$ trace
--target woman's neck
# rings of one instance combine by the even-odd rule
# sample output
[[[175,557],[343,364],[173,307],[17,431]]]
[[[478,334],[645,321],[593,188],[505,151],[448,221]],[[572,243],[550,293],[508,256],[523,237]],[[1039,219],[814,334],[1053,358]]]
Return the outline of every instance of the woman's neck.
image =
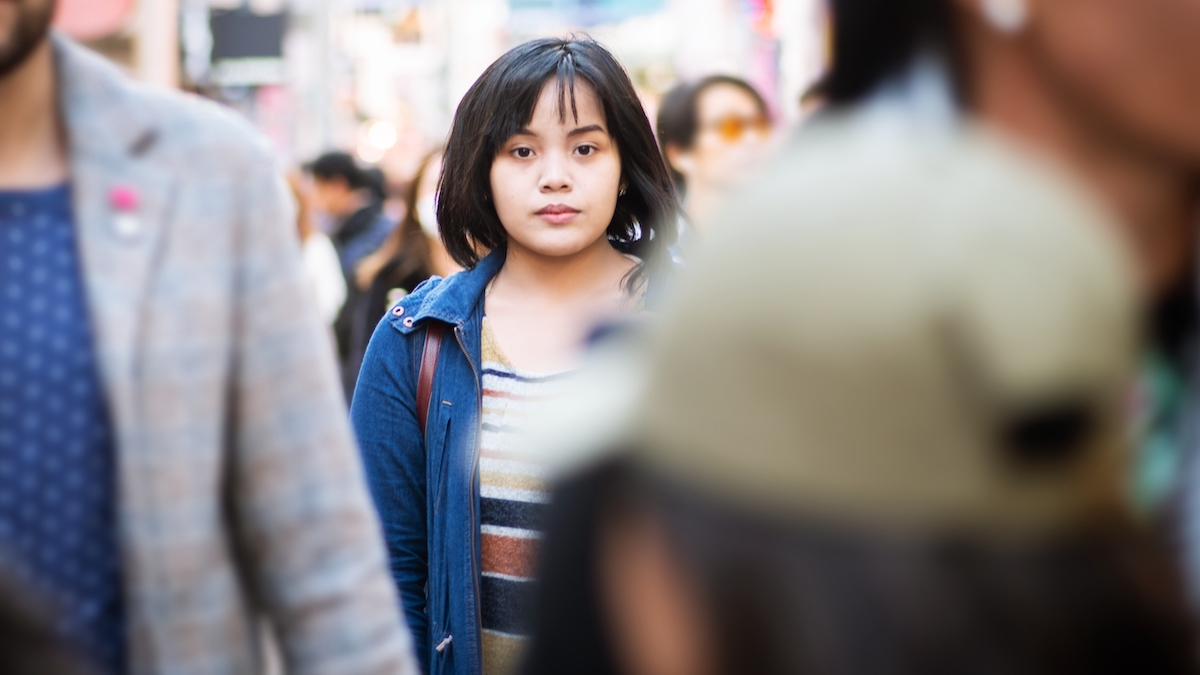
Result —
[[[572,256],[548,256],[539,254],[514,242],[510,242],[504,264],[493,283],[493,290],[503,286],[505,293],[546,301],[568,302],[574,298],[607,292],[616,286],[635,263],[613,248],[606,238]]]
[[[716,218],[720,213],[726,201],[726,193],[707,186],[697,185],[689,187],[684,200],[684,210],[687,214],[689,222],[693,224],[697,230],[704,231],[709,229]]]
[[[493,335],[510,362],[519,369],[531,372],[556,372],[576,367],[588,337],[596,327],[628,313],[635,304],[625,292],[622,281],[634,265],[633,261],[620,254],[604,238],[575,255],[564,257],[551,257],[539,255],[513,242],[509,244],[505,263],[490,286],[485,302],[485,313],[488,317]]]

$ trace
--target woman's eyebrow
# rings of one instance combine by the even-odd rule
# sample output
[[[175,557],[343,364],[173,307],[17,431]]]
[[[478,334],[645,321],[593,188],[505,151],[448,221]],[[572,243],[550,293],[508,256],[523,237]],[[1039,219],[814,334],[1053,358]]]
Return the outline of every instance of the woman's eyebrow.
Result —
[[[575,136],[593,132],[605,132],[604,128],[598,124],[594,124],[572,130],[568,133],[568,137],[573,137]]]

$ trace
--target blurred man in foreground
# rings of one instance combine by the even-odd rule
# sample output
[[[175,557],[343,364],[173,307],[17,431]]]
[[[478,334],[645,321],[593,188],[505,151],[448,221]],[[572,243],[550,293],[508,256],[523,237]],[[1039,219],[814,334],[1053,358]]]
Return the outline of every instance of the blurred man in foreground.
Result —
[[[0,0],[0,290],[0,548],[8,569],[61,613],[60,630],[106,673],[249,673],[259,668],[262,619],[277,635],[288,673],[408,673],[413,664],[344,409],[327,340],[313,308],[298,301],[306,290],[287,192],[267,148],[246,126],[214,107],[137,86],[100,59],[48,31],[54,0]]]
[[[825,120],[794,145],[785,161],[737,202],[740,227],[716,228],[694,257],[652,350],[648,380],[637,385],[639,367],[620,372],[628,357],[605,359],[584,383],[575,409],[559,412],[557,425],[616,452],[578,472],[557,494],[544,545],[540,613],[524,674],[725,675],[860,675],[1124,673],[1195,673],[1193,641],[1180,575],[1156,544],[1132,526],[1123,493],[1128,434],[1123,415],[1137,347],[1138,306],[1134,267],[1109,218],[1054,171],[967,127],[915,135],[886,109],[872,108]],[[719,271],[752,264],[763,272],[731,279]],[[610,413],[617,431],[601,432],[594,419]]]

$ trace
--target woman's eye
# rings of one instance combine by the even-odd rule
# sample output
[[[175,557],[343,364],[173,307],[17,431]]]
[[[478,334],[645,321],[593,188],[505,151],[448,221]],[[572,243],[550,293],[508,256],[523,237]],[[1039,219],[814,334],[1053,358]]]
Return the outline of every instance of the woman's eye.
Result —
[[[577,152],[583,156],[590,156],[596,152],[596,146],[585,145],[578,147]]]
[[[531,157],[533,155],[531,148],[521,147],[514,150],[513,151],[514,156],[524,159]]]

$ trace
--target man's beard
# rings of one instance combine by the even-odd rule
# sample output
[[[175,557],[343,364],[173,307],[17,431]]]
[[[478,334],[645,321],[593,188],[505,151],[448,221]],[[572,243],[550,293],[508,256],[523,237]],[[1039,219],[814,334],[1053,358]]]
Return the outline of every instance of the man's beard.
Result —
[[[43,40],[48,32],[57,0],[33,1],[32,6],[17,0],[17,17],[9,35],[0,37],[0,78],[4,77],[23,63]]]

